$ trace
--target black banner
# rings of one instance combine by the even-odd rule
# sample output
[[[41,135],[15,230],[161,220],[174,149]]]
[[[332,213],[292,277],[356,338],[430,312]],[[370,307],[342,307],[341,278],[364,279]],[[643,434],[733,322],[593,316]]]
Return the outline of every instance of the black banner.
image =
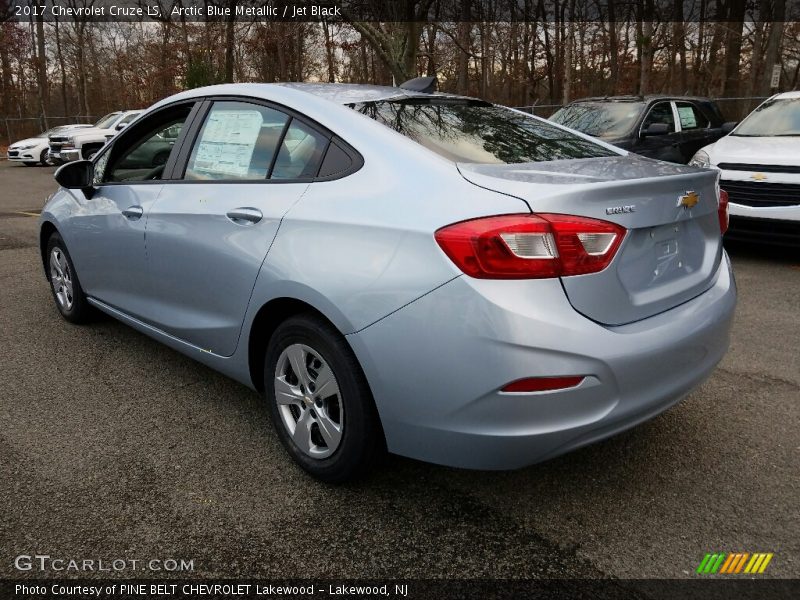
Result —
[[[227,599],[235,600],[293,598],[312,598],[326,600],[381,598],[420,600],[480,599],[617,600],[795,600],[800,597],[800,579],[717,578],[703,578],[699,575],[697,579],[675,580],[577,580],[573,579],[527,580],[416,580],[332,581],[310,580],[190,580],[172,579],[150,580],[76,579],[57,580],[41,579],[0,580],[0,597],[4,600],[25,600],[45,598],[64,600],[139,600]]]
[[[508,22],[521,21],[597,21],[601,22],[660,21],[800,21],[800,0],[786,0],[783,14],[772,11],[772,4],[740,0],[614,0],[471,0],[319,0],[0,0],[0,14],[7,20],[26,22],[33,20],[68,22],[137,22],[280,21],[286,22],[321,21],[439,22],[478,21]]]

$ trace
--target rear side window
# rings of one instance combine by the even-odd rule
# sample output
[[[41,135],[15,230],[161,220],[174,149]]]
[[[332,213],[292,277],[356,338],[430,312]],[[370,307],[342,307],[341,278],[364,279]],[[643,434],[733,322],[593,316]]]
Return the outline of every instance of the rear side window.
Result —
[[[677,102],[676,105],[680,120],[682,130],[702,128],[707,128],[709,125],[709,121],[704,115],[698,107],[690,103],[684,102]]]
[[[193,146],[185,174],[186,180],[262,180],[266,179],[289,117],[284,113],[267,107],[243,102],[225,101],[213,105]]]
[[[613,151],[546,122],[509,109],[477,101],[423,99],[360,103],[351,107],[378,121],[448,159],[457,162],[492,164],[537,162],[563,159],[617,156]]]
[[[271,174],[271,179],[301,179],[312,178],[316,176],[323,153],[328,143],[328,139],[310,127],[295,119],[291,123],[283,140]]]
[[[331,142],[326,152],[317,177],[323,178],[334,177],[349,170],[353,165],[353,161],[349,154],[344,150],[335,142]]]

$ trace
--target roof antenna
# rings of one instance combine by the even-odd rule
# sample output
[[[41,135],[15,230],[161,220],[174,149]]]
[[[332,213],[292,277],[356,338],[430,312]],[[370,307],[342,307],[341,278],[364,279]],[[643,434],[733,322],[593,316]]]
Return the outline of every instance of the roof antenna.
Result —
[[[423,93],[432,93],[437,90],[438,81],[436,76],[432,76],[428,77],[418,77],[404,82],[399,87],[406,90]]]

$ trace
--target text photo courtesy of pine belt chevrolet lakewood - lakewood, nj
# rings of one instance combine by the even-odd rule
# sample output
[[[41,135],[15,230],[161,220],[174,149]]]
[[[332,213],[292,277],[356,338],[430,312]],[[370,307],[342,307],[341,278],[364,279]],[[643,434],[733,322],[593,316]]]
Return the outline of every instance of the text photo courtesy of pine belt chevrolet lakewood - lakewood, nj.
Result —
[[[489,598],[793,598],[800,594],[800,375],[798,298],[800,283],[800,4],[789,0],[742,1],[608,0],[593,1],[429,0],[298,2],[16,0],[5,2],[0,34],[0,278],[5,353],[0,358],[0,480],[2,484],[0,598]]]

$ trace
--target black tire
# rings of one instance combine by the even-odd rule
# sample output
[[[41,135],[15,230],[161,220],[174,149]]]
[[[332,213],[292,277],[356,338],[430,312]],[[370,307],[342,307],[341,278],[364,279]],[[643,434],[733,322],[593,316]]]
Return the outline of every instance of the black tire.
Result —
[[[41,152],[40,157],[39,163],[43,166],[48,166],[48,161],[49,149],[46,148]]]
[[[82,324],[91,321],[94,311],[93,307],[87,301],[76,272],[71,258],[62,238],[58,233],[53,233],[48,240],[44,259],[45,267],[54,301],[58,310],[66,320],[76,324]],[[66,272],[70,278],[72,286],[71,303],[60,301],[55,285],[52,260],[53,254],[56,249],[60,252],[66,265]]]
[[[282,323],[272,334],[265,357],[264,387],[274,427],[282,443],[290,455],[303,469],[316,478],[327,483],[341,483],[353,480],[365,475],[385,450],[385,442],[376,409],[367,381],[354,354],[342,335],[325,320],[313,314],[304,314],[291,317]],[[338,445],[330,456],[323,458],[315,458],[306,453],[293,441],[276,401],[275,378],[279,360],[284,350],[294,344],[301,344],[311,349],[325,361],[332,371],[340,391],[336,401],[342,405],[342,433]],[[314,416],[313,405],[309,405],[309,412]]]

